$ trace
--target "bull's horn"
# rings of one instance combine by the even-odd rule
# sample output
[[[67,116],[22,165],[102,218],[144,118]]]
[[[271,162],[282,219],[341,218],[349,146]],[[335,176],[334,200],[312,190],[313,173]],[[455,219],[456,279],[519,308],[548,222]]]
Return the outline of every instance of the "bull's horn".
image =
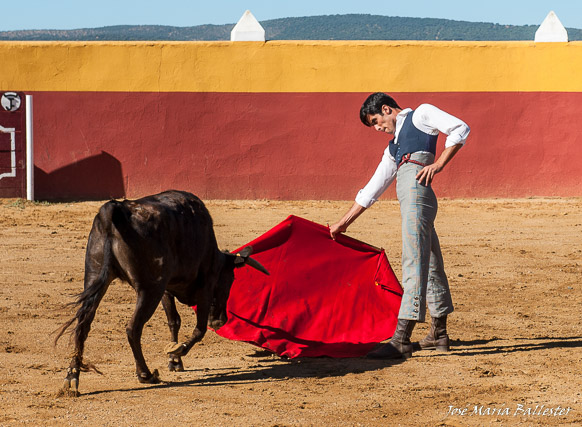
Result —
[[[248,257],[244,260],[247,265],[256,269],[267,275],[271,275],[270,274],[267,269],[263,266],[256,260],[252,258]]]

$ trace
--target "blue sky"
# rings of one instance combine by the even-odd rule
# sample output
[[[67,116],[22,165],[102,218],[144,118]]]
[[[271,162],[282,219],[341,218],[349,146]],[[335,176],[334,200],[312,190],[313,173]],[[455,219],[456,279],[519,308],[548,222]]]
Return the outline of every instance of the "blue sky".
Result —
[[[486,0],[482,1],[466,0],[391,0],[369,2],[338,0],[200,0],[90,0],[15,0],[3,1],[0,31],[32,29],[66,29],[89,28],[116,25],[168,25],[181,27],[208,24],[234,24],[248,8],[259,21],[277,18],[358,13],[391,16],[441,18],[467,21],[517,25],[539,25],[552,9],[566,28],[582,28],[582,0]]]

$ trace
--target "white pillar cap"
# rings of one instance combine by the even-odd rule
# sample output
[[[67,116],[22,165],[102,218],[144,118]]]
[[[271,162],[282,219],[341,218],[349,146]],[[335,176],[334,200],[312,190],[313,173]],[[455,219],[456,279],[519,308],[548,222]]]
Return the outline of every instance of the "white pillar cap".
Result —
[[[231,41],[265,41],[265,31],[260,24],[248,9],[242,16],[231,32]]]
[[[565,28],[560,21],[554,11],[550,11],[536,32],[534,42],[568,42],[568,37],[567,32]]]

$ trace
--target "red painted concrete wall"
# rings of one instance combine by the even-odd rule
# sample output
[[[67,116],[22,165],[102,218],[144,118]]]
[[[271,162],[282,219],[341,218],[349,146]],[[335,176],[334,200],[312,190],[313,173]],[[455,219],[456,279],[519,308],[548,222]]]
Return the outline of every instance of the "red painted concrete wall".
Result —
[[[203,198],[236,199],[351,199],[373,173],[388,141],[387,137],[362,125],[358,116],[359,108],[368,93],[164,93],[96,93],[34,92],[36,127],[37,194],[43,198],[98,198],[142,195],[170,188],[188,189]],[[578,117],[582,101],[582,93],[392,93],[400,104],[414,108],[422,102],[432,103],[466,121],[472,129],[468,142],[433,185],[439,195],[449,197],[508,197],[581,195],[582,173],[582,123]],[[441,135],[438,148],[443,149],[444,139]],[[392,188],[386,196],[395,195]]]

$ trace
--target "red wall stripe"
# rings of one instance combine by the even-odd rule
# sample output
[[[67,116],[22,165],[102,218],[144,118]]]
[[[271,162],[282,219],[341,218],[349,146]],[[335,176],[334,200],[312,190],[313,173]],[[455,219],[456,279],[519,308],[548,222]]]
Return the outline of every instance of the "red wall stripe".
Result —
[[[368,93],[165,93],[35,92],[35,116],[36,196],[42,199],[97,199],[126,196],[131,198],[171,188],[188,190],[206,199],[352,199],[372,174],[388,142],[387,137],[363,126],[358,117],[359,108]],[[462,197],[582,196],[582,121],[578,118],[582,103],[582,93],[530,92],[526,93],[502,92],[494,93],[464,92],[460,93],[392,93],[402,107],[414,107],[424,102],[432,103],[466,121],[473,130],[466,145],[433,185],[439,196]],[[390,189],[385,197],[394,197],[394,190]]]

